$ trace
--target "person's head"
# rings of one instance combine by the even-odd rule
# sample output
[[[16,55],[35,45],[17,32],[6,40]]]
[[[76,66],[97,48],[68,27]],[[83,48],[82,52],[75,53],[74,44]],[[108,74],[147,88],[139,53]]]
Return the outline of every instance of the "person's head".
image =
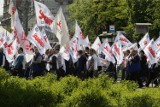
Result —
[[[140,51],[140,56],[144,56],[145,54],[143,50]]]
[[[90,49],[90,53],[91,55],[96,54],[96,51],[94,49]]]
[[[36,47],[34,47],[34,50],[35,54],[39,53],[38,48]]]
[[[124,50],[124,55],[127,56],[130,54],[130,50],[126,50],[125,52]]]
[[[83,53],[82,49],[81,51],[80,49],[78,52],[78,55],[82,55]]]
[[[85,47],[85,52],[88,53],[89,53],[89,47]]]
[[[51,49],[49,53],[51,55],[55,53],[55,50]]]
[[[3,48],[0,48],[0,52],[3,52]]]
[[[55,51],[57,54],[60,50],[60,45],[56,45],[58,46],[55,46]]]
[[[132,53],[132,56],[136,55],[138,53],[137,50],[132,50],[131,55]]]
[[[50,52],[50,50],[48,48],[45,53],[47,56]]]
[[[20,47],[18,50],[19,55],[21,53],[23,53],[23,48]]]

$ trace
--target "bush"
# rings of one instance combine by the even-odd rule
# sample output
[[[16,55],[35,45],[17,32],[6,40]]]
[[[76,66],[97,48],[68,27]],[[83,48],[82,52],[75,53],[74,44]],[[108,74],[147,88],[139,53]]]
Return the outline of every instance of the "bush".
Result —
[[[83,81],[79,79],[76,77],[70,76],[62,78],[58,81],[56,80],[56,76],[52,74],[48,74],[42,77],[38,77],[31,80],[28,80],[21,78],[10,76],[3,70],[5,69],[0,69],[0,103],[2,107],[23,107],[77,107],[152,107],[160,107],[160,89],[158,88],[137,89],[137,84],[133,82],[127,81],[125,81],[121,83],[114,83],[112,79],[105,75],[101,75],[97,78],[87,79]]]

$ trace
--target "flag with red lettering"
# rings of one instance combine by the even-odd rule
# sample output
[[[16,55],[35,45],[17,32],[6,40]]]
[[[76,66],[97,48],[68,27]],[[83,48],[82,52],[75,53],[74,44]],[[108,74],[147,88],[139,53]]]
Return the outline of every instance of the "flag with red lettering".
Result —
[[[100,46],[99,49],[100,52],[102,52],[105,44],[108,43],[108,38],[106,38]]]
[[[101,41],[100,40],[98,36],[92,45],[91,48],[95,50],[96,52],[98,50],[101,45]]]
[[[115,57],[117,61],[117,64],[121,64],[123,60],[124,55],[122,50],[122,46],[120,42],[115,42],[112,46],[112,52]]]
[[[160,35],[155,42],[156,48],[156,52],[160,50]]]
[[[143,49],[145,48],[150,41],[149,33],[146,33],[144,37],[139,41],[140,48]]]
[[[88,45],[87,40],[86,42],[85,37],[82,31],[81,30],[80,25],[79,27],[77,20],[76,22],[75,31],[75,35],[78,39],[78,41],[81,46],[85,46]]]
[[[13,28],[14,24],[13,26],[14,20],[14,15],[16,11],[16,7],[14,5],[13,0],[10,0],[9,11],[10,16],[11,14],[11,26],[12,30]]]
[[[120,42],[122,46],[130,46],[132,43],[120,32],[119,31],[116,37],[114,42],[118,42],[119,41]]]
[[[105,42],[103,45],[102,53],[103,52],[105,56],[105,60],[106,59],[111,62],[114,63],[115,63],[115,60],[112,53],[112,50],[108,42]]]
[[[41,55],[45,54],[46,48],[45,47],[45,43],[42,35],[41,34],[41,33],[37,25],[35,25],[32,30],[27,37],[27,38],[33,45],[37,47],[39,52]]]
[[[47,49],[52,49],[52,48],[49,41],[45,31],[46,30],[42,29],[41,33],[44,40],[46,50]]]
[[[62,56],[62,58],[68,61],[69,61],[70,57],[70,49],[69,44],[65,46],[63,46],[61,47],[60,52]]]
[[[70,54],[74,63],[78,60],[78,49],[79,51],[78,46],[78,41],[76,37],[74,36],[70,41]]]
[[[137,43],[134,43],[129,46],[122,49],[123,51],[132,50],[138,50],[138,46]]]
[[[3,47],[5,50],[4,45],[6,48],[8,43],[9,45],[13,40],[13,35],[10,33],[5,29],[1,26],[0,27],[0,47]]]
[[[7,59],[9,63],[13,61],[14,60],[14,56],[17,52],[18,47],[17,40],[16,38],[9,44],[8,45],[4,51],[5,56],[6,54],[6,59]]]
[[[90,47],[90,42],[88,36],[85,38],[85,40],[87,44],[88,45],[84,45],[84,47]]]
[[[52,22],[53,24],[54,18],[54,17],[50,11],[47,6],[39,2],[35,1],[34,0],[35,10],[37,22],[37,25],[40,26],[47,26],[51,27]]]
[[[157,63],[156,49],[156,46],[153,39],[152,39],[144,49],[144,51],[151,65],[152,64]]]
[[[24,52],[24,53],[31,54],[32,54],[32,48],[29,41],[28,41],[23,28],[19,18],[18,11],[16,11],[14,15],[14,28],[12,34],[13,32],[14,38],[18,39],[17,40],[17,44],[21,47],[23,48]]]
[[[62,10],[62,8],[60,8],[57,13],[56,18],[55,16],[55,20],[52,24],[52,27],[53,31],[58,39],[59,40],[59,44],[62,46],[65,46],[69,41],[69,36],[70,38],[68,27],[64,16]]]
[[[25,37],[24,32],[24,31],[21,23],[19,17],[18,12],[16,9],[14,16],[14,24],[12,34],[13,32],[14,38],[18,39],[17,40],[17,44],[21,45],[20,44],[24,42],[22,41],[21,41],[23,37],[24,35]]]

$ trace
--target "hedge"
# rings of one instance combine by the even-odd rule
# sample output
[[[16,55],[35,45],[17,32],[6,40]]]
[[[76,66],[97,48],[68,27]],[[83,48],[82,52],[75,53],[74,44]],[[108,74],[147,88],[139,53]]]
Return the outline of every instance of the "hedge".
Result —
[[[126,81],[119,83],[114,83],[108,76],[104,75],[102,75],[97,78],[87,79],[83,81],[76,77],[70,76],[59,79],[61,80],[56,80],[56,76],[52,74],[48,74],[42,77],[38,77],[31,80],[27,80],[23,78],[16,77],[10,76],[7,72],[2,69],[0,69],[0,106],[3,107],[160,107],[160,89],[158,88],[151,88],[139,89],[137,88],[137,84],[133,82]]]

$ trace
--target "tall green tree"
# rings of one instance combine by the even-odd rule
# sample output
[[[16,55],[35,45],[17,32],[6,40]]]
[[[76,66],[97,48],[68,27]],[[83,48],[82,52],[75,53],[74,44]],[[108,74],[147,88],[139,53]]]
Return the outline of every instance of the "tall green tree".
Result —
[[[153,6],[154,10],[153,8],[154,12],[153,15],[152,13],[153,19],[152,25],[153,24],[151,28],[152,31],[151,32],[156,39],[159,35],[160,36],[159,34],[160,30],[160,0],[154,0],[154,8]]]
[[[127,4],[126,0],[76,0],[72,3],[74,4],[69,5],[68,8],[70,15],[69,19],[71,20],[69,21],[75,21],[75,19],[79,21],[78,22],[80,25],[85,35],[86,34],[94,36],[92,35],[97,35],[101,33],[103,32],[101,31],[108,31],[109,29],[109,25],[115,25],[117,31],[118,30],[122,30],[122,28],[126,26],[128,21],[127,12]],[[90,37],[91,39],[91,36]]]
[[[135,28],[134,24],[137,23],[152,23],[152,25],[155,19],[154,15],[156,7],[155,6],[156,3],[154,2],[157,0],[127,0],[128,10],[128,17],[129,15],[128,25],[129,26],[125,27],[125,29],[130,36],[130,38],[134,41],[139,41],[142,37],[145,34],[135,34]],[[155,28],[151,28],[150,31],[150,35],[153,36],[155,32],[154,31]]]

